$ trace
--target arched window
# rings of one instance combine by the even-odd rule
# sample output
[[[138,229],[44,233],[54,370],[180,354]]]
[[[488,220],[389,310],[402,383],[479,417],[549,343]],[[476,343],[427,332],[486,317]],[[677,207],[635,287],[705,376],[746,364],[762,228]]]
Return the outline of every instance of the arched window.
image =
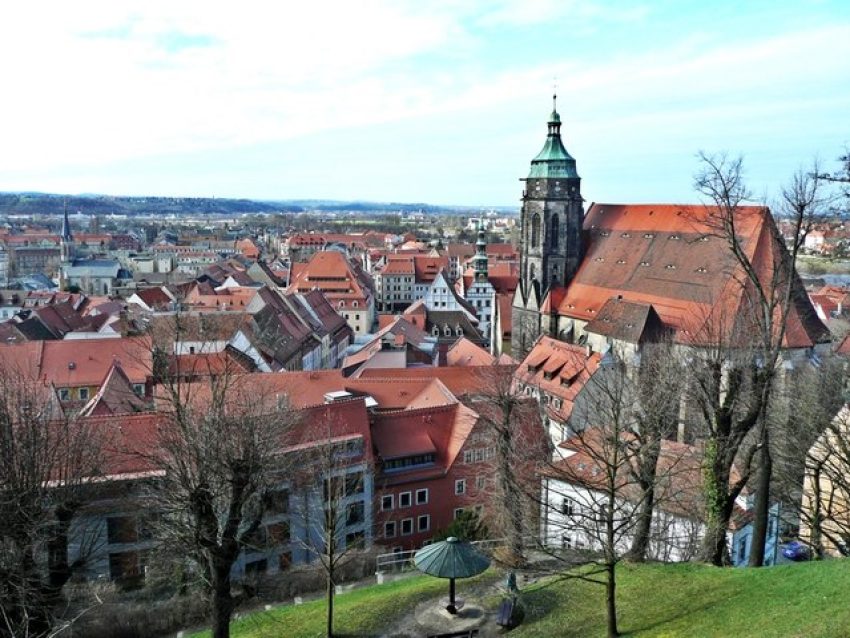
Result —
[[[536,213],[532,216],[531,227],[531,247],[535,248],[539,247],[540,235],[540,215]]]
[[[535,280],[536,278],[536,268],[534,263],[530,264],[530,275],[529,280]]]
[[[550,221],[550,234],[549,241],[551,249],[557,249],[559,242],[559,218],[557,214],[554,214]]]

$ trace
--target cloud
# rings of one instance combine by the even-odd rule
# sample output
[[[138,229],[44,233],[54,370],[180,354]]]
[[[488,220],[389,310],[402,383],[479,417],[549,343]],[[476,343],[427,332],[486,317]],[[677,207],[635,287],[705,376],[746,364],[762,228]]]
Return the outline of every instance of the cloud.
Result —
[[[250,0],[237,3],[143,1],[58,3],[45,17],[43,7],[19,3],[13,19],[0,22],[0,55],[5,61],[4,98],[0,103],[0,169],[8,176],[66,171],[72,166],[96,174],[96,167],[136,158],[181,155],[278,142],[325,131],[405,121],[415,123],[444,114],[523,113],[523,139],[536,134],[541,124],[531,112],[545,116],[552,77],[558,76],[567,140],[603,145],[622,156],[623,145],[684,136],[697,141],[720,130],[740,132],[757,125],[764,135],[777,135],[768,119],[780,111],[784,122],[846,104],[850,90],[843,79],[850,76],[850,34],[844,22],[769,36],[749,35],[744,39],[673,33],[642,51],[614,39],[583,40],[580,46],[554,46],[535,56],[537,31],[527,28],[549,21],[559,34],[572,35],[575,29],[640,19],[648,13],[639,5],[624,9],[603,3],[540,0],[470,3],[381,2],[265,3]],[[490,63],[488,56],[497,46],[509,52],[511,46],[523,46],[522,55],[501,64]],[[519,32],[533,35],[529,41],[512,37]],[[319,164],[333,158],[304,158]]]

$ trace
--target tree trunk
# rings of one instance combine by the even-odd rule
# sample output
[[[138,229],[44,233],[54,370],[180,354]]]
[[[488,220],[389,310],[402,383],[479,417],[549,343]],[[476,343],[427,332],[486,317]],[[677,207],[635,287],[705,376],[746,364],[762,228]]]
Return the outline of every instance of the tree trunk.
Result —
[[[728,517],[725,521],[721,520],[712,520],[707,522],[706,527],[701,555],[702,560],[716,566],[728,566],[730,562],[727,547],[727,539]]]
[[[214,567],[212,571],[213,580],[212,585],[211,615],[212,633],[212,638],[230,638],[230,624],[233,608],[233,600],[231,594],[230,568],[228,564],[227,568],[220,566]]]
[[[615,638],[619,636],[617,622],[616,599],[616,579],[615,575],[616,565],[613,560],[608,560],[606,566],[607,577],[606,588],[607,631],[608,638]]]
[[[327,572],[327,618],[326,620],[327,638],[333,638],[333,627],[334,603],[335,589],[333,569],[329,568]]]
[[[523,520],[522,503],[520,499],[513,468],[511,464],[512,436],[511,413],[503,408],[503,418],[498,435],[498,480],[505,513],[507,517],[507,540],[512,566],[517,567],[524,564],[523,545]]]
[[[722,459],[722,454],[725,450],[718,451],[716,444],[706,446],[704,465],[704,477],[703,488],[705,496],[706,512],[705,530],[700,557],[702,561],[718,566],[724,566],[730,564],[727,548],[727,533],[734,503],[734,499],[730,493],[729,482],[729,471]]]
[[[759,467],[754,497],[753,516],[753,531],[748,566],[753,567],[761,567],[764,563],[766,540],[766,534],[768,525],[770,501],[770,490],[772,467],[772,461],[769,442],[769,434],[767,426],[763,424],[761,447],[759,451]]]
[[[655,495],[654,491],[658,458],[660,454],[661,442],[659,438],[648,448],[642,462],[641,474],[639,482],[642,492],[642,501],[640,505],[632,543],[626,557],[630,561],[643,562],[646,558],[650,537]]]
[[[60,506],[55,513],[56,519],[54,531],[47,543],[48,565],[48,585],[53,595],[57,594],[71,577],[71,570],[68,557],[68,535],[74,512],[72,508]]]
[[[654,488],[650,487],[645,494],[643,501],[640,506],[632,543],[630,548],[625,557],[628,560],[635,562],[645,562],[650,539],[652,518],[654,506]]]

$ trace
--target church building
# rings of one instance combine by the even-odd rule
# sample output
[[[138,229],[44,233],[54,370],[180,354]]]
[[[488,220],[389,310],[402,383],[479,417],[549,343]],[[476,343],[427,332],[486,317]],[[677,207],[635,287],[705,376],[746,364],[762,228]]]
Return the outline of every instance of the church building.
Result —
[[[512,303],[512,357],[523,361],[541,335],[604,352],[611,348],[637,352],[642,341],[665,335],[685,346],[709,345],[720,332],[744,334],[744,322],[752,316],[750,282],[716,226],[717,209],[703,205],[663,204],[616,204],[592,203],[585,214],[575,159],[567,152],[561,139],[559,113],[554,109],[549,117],[547,138],[541,152],[533,159],[523,192],[520,225],[520,280]],[[830,335],[815,313],[791,262],[769,209],[763,206],[739,206],[735,212],[735,228],[741,247],[766,287],[773,273],[781,273],[780,282],[791,278],[792,292],[784,348],[801,355],[825,347]]]

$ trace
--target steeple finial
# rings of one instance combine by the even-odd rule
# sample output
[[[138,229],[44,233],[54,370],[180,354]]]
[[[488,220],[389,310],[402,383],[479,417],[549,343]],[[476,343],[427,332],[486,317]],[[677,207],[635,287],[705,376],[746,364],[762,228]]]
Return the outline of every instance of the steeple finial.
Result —
[[[558,80],[557,76],[553,76],[553,82],[552,86],[553,90],[553,97],[552,95],[553,103],[553,113],[557,113],[557,106],[556,101],[557,103]]]

